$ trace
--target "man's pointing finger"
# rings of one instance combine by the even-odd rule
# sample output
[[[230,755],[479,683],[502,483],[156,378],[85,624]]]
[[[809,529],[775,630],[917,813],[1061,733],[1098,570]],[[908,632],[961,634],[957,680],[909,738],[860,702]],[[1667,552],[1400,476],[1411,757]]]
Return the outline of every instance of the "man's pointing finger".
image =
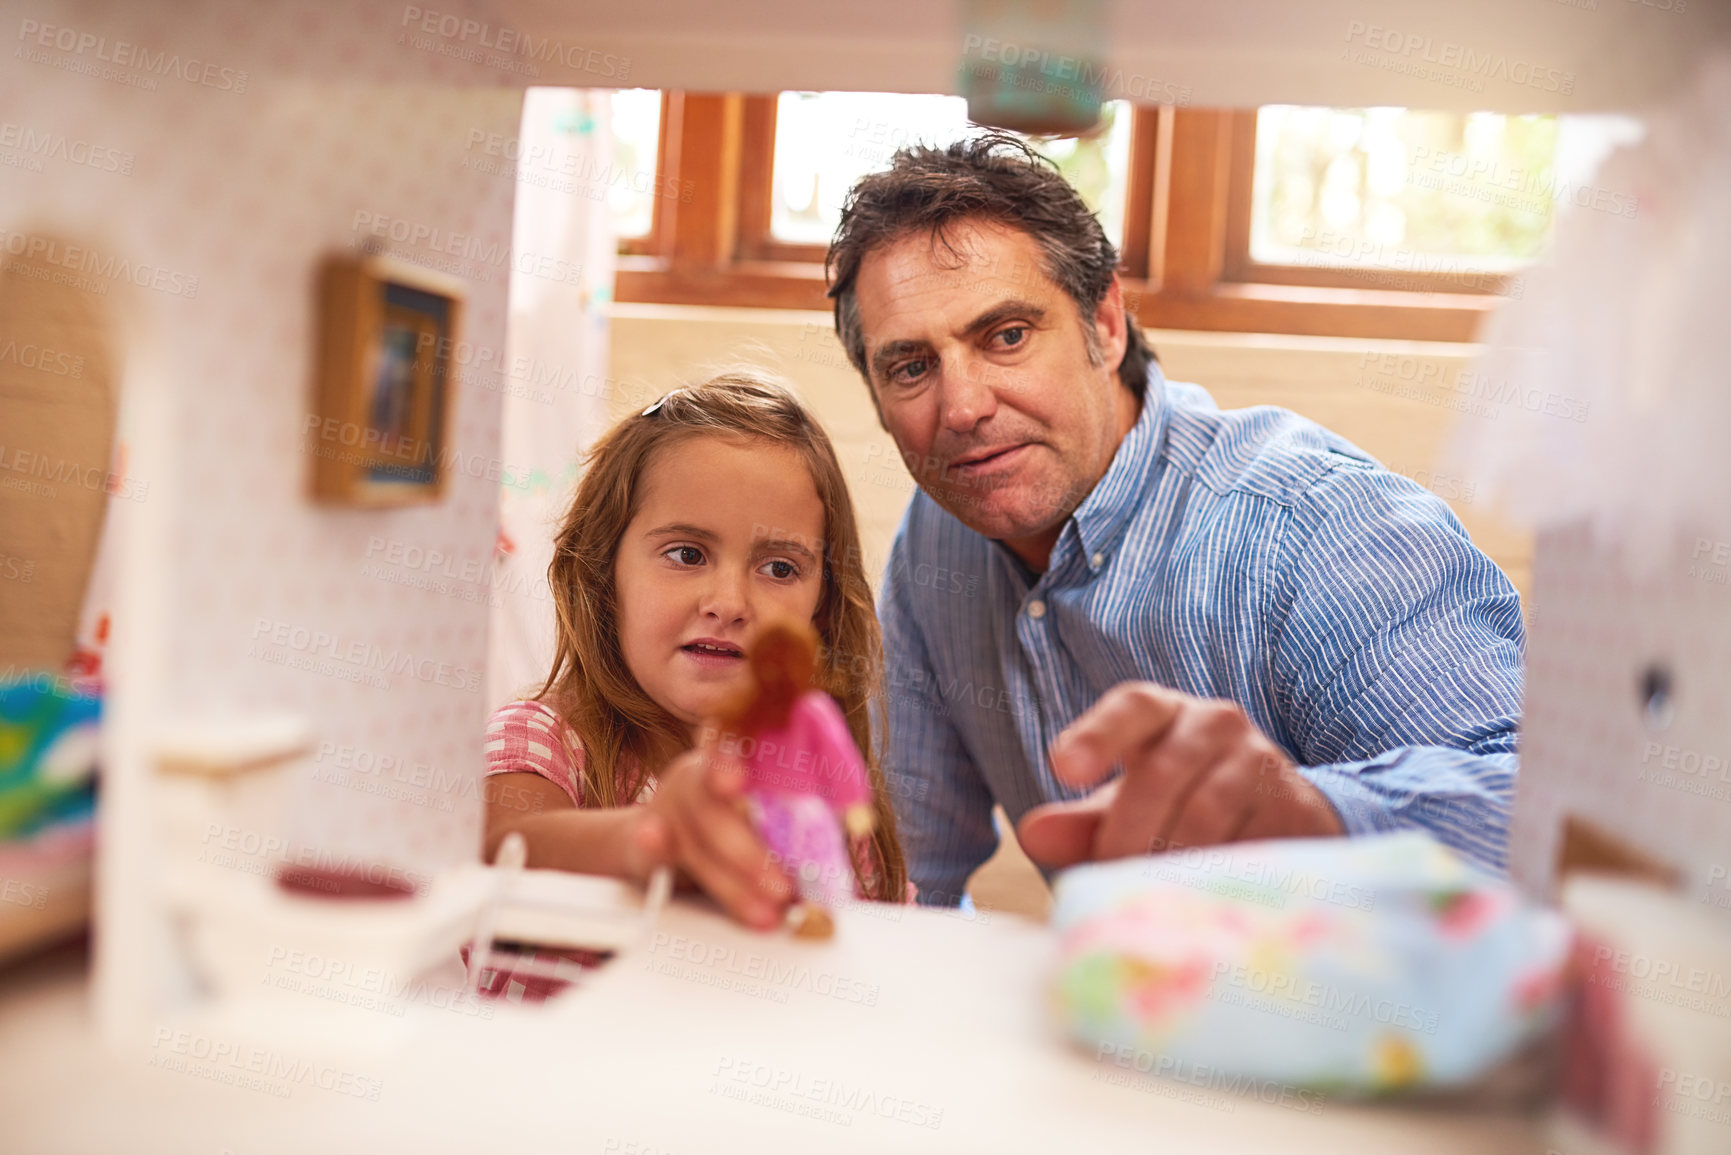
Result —
[[[1051,746],[1048,754],[1056,777],[1073,786],[1096,784],[1129,755],[1158,740],[1168,730],[1180,712],[1186,696],[1151,683],[1141,682],[1116,685],[1061,733]]]

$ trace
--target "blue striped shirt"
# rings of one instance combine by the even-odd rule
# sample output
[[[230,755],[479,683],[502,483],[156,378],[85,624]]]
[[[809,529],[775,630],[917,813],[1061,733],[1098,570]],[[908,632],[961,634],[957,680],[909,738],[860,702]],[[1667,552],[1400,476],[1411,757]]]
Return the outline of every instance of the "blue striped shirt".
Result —
[[[1332,802],[1349,834],[1418,827],[1484,865],[1503,870],[1515,777],[1524,638],[1518,593],[1440,499],[1307,418],[1270,406],[1222,412],[1198,386],[1166,381],[1155,366],[1143,410],[1101,480],[1066,523],[1042,575],[916,491],[895,539],[879,602],[885,638],[889,726],[884,763],[913,880],[927,904],[958,903],[968,876],[997,846],[990,811],[996,801],[1014,822],[1035,805],[1086,795],[1055,780],[1043,752],[1063,729],[1120,681],[1145,680],[1201,697],[1233,700]]]

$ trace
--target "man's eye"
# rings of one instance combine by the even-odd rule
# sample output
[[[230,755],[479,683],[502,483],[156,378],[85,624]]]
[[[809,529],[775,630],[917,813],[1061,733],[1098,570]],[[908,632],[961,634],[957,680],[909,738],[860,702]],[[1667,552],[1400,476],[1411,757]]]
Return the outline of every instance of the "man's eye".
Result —
[[[665,551],[663,555],[677,562],[682,565],[693,566],[700,564],[703,560],[702,551],[696,547],[686,545],[673,547]]]
[[[1016,347],[1025,342],[1028,331],[1027,327],[1014,327],[999,331],[994,337],[1001,339],[1003,347],[1010,348]]]
[[[790,562],[782,559],[776,559],[765,564],[762,569],[777,579],[786,580],[798,576],[799,570],[797,566]]]
[[[892,381],[907,383],[914,381],[925,374],[929,363],[923,359],[906,362],[894,369],[889,375]]]

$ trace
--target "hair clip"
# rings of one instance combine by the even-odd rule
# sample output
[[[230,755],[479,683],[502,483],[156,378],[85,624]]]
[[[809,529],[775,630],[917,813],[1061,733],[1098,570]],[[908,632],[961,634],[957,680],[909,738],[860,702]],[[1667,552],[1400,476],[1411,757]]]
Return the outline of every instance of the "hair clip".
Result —
[[[642,410],[640,416],[645,417],[651,416],[661,409],[665,402],[677,394],[684,392],[684,388],[677,388],[665,394]]]

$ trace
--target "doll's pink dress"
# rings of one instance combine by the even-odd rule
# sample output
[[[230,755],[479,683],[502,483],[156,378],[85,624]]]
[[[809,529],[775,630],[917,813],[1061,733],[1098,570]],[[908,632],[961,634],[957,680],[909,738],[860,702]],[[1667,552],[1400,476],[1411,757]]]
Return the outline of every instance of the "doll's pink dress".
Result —
[[[871,806],[872,794],[867,769],[837,704],[824,691],[810,690],[795,701],[785,727],[764,729],[740,742],[737,754],[748,770],[747,802],[760,835],[797,883],[802,899],[831,906],[847,900],[855,894],[855,876],[843,827],[843,814],[854,805]]]

